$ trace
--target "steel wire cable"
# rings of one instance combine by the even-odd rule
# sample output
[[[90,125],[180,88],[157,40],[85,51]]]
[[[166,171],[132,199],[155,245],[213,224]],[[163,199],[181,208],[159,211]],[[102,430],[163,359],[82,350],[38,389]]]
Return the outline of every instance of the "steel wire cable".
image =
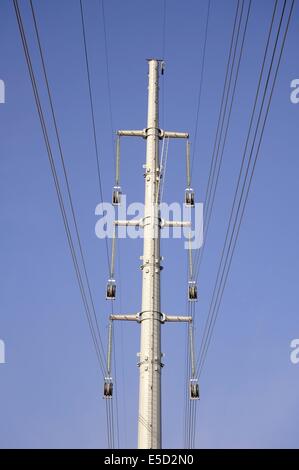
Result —
[[[82,32],[84,49],[84,54],[86,67],[88,86],[89,101],[90,105],[92,126],[92,132],[94,144],[96,160],[97,175],[99,188],[100,192],[101,201],[104,202],[102,182],[101,172],[100,157],[97,135],[96,129],[94,108],[92,88],[91,83],[90,69],[88,56],[86,35],[86,31],[83,8],[82,0],[78,0],[80,1],[80,11]],[[106,252],[108,267],[110,266],[108,244],[107,238],[105,238]]]
[[[102,374],[105,375],[105,369],[102,367],[101,354],[97,341],[86,295],[73,241],[65,207],[54,160],[51,147],[40,98],[31,59],[25,32],[19,7],[18,0],[14,0],[14,7],[20,34],[25,56],[33,91],[38,114],[46,147],[47,153],[54,182],[56,192],[66,234],[76,275],[83,304],[97,356]]]
[[[215,183],[212,190],[208,203],[207,210],[208,214],[207,217],[207,221],[205,225],[205,241],[207,238],[212,214],[215,200],[223,158],[226,143],[227,139],[231,116],[232,111],[234,103],[235,94],[239,75],[241,61],[243,54],[245,40],[248,24],[252,1],[250,0],[247,12],[241,47],[237,65],[236,73],[233,86],[232,95],[230,102],[225,130],[224,133],[224,140],[223,138],[221,153],[220,148],[221,139],[219,140],[218,145],[216,157],[216,162],[218,161],[219,153],[220,152],[219,164],[216,171],[216,164],[215,166],[216,176]],[[199,272],[207,243],[205,242],[200,252],[197,266],[196,275],[196,281],[198,278]],[[224,118],[222,122],[221,133],[221,138],[224,122]],[[227,107],[227,101],[225,107]],[[228,101],[228,94],[227,99]]]
[[[38,25],[34,7],[32,0],[30,0],[31,13],[33,18],[34,28],[36,35],[43,73],[47,91],[56,137],[58,145],[59,153],[66,185],[71,212],[76,234],[85,277],[92,309],[101,350],[103,368],[105,369],[105,354],[103,344],[96,312],[95,305],[91,289],[89,277],[87,270],[86,263],[79,231],[78,224],[73,202],[70,185],[65,162],[64,153],[62,149],[62,145],[53,101],[47,71]]]
[[[262,116],[263,108],[274,60],[285,8],[286,4],[286,0],[285,0],[274,48],[272,56],[271,63],[264,91],[263,99],[256,128],[246,172],[241,195],[239,202],[229,246],[216,298],[216,303],[214,303],[213,314],[213,323],[211,323],[210,333],[206,341],[206,345],[199,362],[198,372],[201,373],[207,354],[218,313],[228,277],[242,222],[251,185],[255,170],[263,135],[269,112],[275,86],[287,35],[294,5],[294,0],[292,2],[281,46],[268,101],[266,108],[254,161],[252,166],[249,181],[245,192],[245,189],[251,161],[259,128],[259,124]],[[241,209],[242,198],[245,193],[245,196],[242,208]],[[239,221],[238,218],[239,212],[240,214]],[[232,245],[232,251],[229,250]],[[235,231],[236,226],[237,228],[236,233]]]
[[[264,54],[256,93],[252,112],[246,142],[241,165],[238,177],[237,185],[235,190],[233,202],[228,224],[228,228],[231,223],[235,205],[240,183],[244,165],[250,134],[252,127],[256,108],[257,104],[265,66],[266,62],[267,55],[270,42],[277,6],[278,1],[276,0],[275,3],[270,25]],[[226,246],[229,233],[228,229],[225,238],[224,247]],[[220,264],[222,265],[224,254],[224,250],[223,248]],[[217,276],[215,284],[218,283],[220,272]],[[204,332],[203,337],[205,337],[206,333],[207,323]],[[202,353],[202,344],[199,355],[203,354]]]
[[[221,119],[223,111],[223,108],[229,73],[231,60],[235,38],[236,31],[239,13],[240,3],[241,0],[238,0],[235,13],[231,38],[227,63],[224,83],[221,100],[219,112],[218,120],[214,142],[211,162],[210,166],[208,179],[206,191],[205,202],[207,202],[209,198],[210,188],[211,184],[211,180],[214,167],[216,146],[217,145],[218,137],[220,126]],[[195,272],[197,272],[197,268],[199,257],[198,253],[194,263],[195,268]]]
[[[191,164],[191,175],[193,169],[196,151],[197,142],[198,138],[199,124],[199,118],[201,105],[202,93],[204,73],[205,69],[206,53],[207,45],[208,31],[210,15],[211,0],[209,0],[208,5],[206,20],[204,38],[203,52],[202,59],[200,75],[199,89],[197,103],[195,124],[194,141]]]

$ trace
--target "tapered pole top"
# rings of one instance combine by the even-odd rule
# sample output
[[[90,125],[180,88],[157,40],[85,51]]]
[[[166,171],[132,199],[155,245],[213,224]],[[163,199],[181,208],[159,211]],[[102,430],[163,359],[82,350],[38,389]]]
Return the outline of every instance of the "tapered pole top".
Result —
[[[161,63],[161,62],[165,62],[164,59],[150,58],[146,59],[148,61],[146,62],[155,61]]]

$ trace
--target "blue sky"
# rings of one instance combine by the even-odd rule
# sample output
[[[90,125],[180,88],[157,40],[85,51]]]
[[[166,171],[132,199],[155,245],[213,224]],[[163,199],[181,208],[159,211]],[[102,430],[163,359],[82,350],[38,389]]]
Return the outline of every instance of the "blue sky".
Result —
[[[2,0],[0,6],[0,78],[6,83],[6,103],[0,105],[0,146],[1,256],[0,337],[6,344],[6,365],[0,365],[0,447],[106,447],[106,423],[102,384],[69,253],[23,53],[12,2]],[[299,447],[297,430],[299,367],[290,363],[290,341],[299,337],[298,304],[298,155],[297,151],[299,106],[290,102],[290,82],[298,77],[298,25],[299,6],[296,2],[256,171],[228,283],[200,384],[202,397],[198,408],[196,447]],[[104,242],[95,237],[95,208],[99,201],[78,0],[34,1],[70,181],[101,329],[106,337],[109,308],[105,299],[105,286],[108,274]],[[146,124],[147,88],[147,58],[162,56],[163,1],[105,1],[107,36],[114,129],[144,128]],[[233,112],[213,214],[199,281],[200,299],[196,308],[197,321],[196,340],[198,349],[215,279],[246,135],[273,5],[273,0],[253,1]],[[165,127],[169,130],[189,131],[193,140],[207,1],[167,1],[166,34],[166,74],[162,86]],[[203,202],[211,158],[235,8],[235,0],[212,0],[205,71],[193,179],[197,199]],[[104,198],[110,200],[114,177],[102,16],[96,0],[85,0],[84,5],[97,128],[100,149]],[[185,330],[183,325],[163,325],[163,347],[165,367],[163,371],[163,447],[182,447],[185,367]],[[121,447],[136,447],[137,425],[139,326],[131,323],[115,325],[120,439]],[[185,313],[186,255],[182,240],[163,240],[164,270],[162,276],[162,310],[171,314]],[[127,239],[120,242],[118,276],[121,280],[121,299],[117,300],[115,309],[124,312],[139,311],[141,279],[139,268],[142,242]],[[122,147],[122,187],[130,202],[143,199],[144,141],[129,138]],[[182,201],[185,185],[184,143],[170,141],[164,200]],[[20,5],[57,162],[58,155],[43,82],[28,1],[20,0]]]

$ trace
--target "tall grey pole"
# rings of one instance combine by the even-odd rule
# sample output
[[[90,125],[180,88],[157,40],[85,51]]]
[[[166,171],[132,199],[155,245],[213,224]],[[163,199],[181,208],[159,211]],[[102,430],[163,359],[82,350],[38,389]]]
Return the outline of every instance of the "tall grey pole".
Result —
[[[147,128],[142,130],[117,130],[118,137],[138,137],[146,139],[145,192],[144,217],[139,220],[115,220],[115,226],[138,226],[143,229],[144,240],[142,262],[142,302],[141,311],[136,314],[116,314],[110,315],[110,320],[131,321],[137,321],[141,326],[141,334],[139,360],[138,364],[140,371],[139,394],[138,439],[138,448],[149,449],[158,449],[162,447],[161,435],[161,324],[168,322],[192,322],[192,317],[179,315],[171,316],[161,312],[160,301],[160,230],[164,227],[190,227],[192,223],[185,221],[169,221],[161,219],[159,206],[160,200],[159,192],[160,184],[159,139],[189,139],[189,134],[185,132],[166,131],[159,128],[159,77],[160,61],[155,59],[148,59],[149,70],[148,77],[148,105]],[[118,148],[118,164],[119,162],[119,146]],[[117,176],[119,172],[117,167]]]
[[[146,152],[145,185],[144,232],[144,237],[142,271],[142,306],[140,319],[141,323],[141,342],[139,363],[140,371],[139,398],[138,439],[138,448],[161,449],[161,324],[160,301],[160,223],[158,203],[159,179],[159,68],[159,61],[152,59],[147,62],[149,66],[148,85],[148,108],[146,138],[147,139]]]

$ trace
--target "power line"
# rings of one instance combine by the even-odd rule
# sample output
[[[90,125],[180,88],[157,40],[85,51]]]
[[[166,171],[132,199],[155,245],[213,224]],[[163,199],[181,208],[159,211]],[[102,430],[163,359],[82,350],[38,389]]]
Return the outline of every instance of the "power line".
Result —
[[[216,302],[218,301],[218,305],[217,308],[215,303],[215,314],[211,332],[202,361],[201,366],[201,370],[202,370],[206,357],[208,348],[211,340],[211,337],[218,314],[220,306],[227,280],[230,268],[238,237],[244,213],[252,180],[262,139],[262,137],[264,130],[269,110],[274,88],[275,83],[277,76],[279,66],[283,48],[282,47],[280,55],[279,62],[277,67],[273,84],[268,105],[266,112],[266,114],[262,128],[261,135],[258,145],[258,147],[251,174],[249,182],[245,196],[245,198],[239,222],[235,239],[232,246],[232,251],[230,257],[227,271],[224,277],[224,282],[222,286],[221,291],[219,290],[216,298]],[[252,154],[253,148],[252,149],[246,173],[246,177],[248,172]],[[229,247],[230,248],[234,231],[236,224],[236,219],[235,221],[234,227],[230,242]],[[241,202],[240,200],[237,212],[238,215],[241,203]],[[286,29],[283,44],[284,44],[286,36],[287,31]],[[224,270],[222,275],[221,280],[222,281],[224,273]],[[242,194],[245,188],[243,185]],[[229,258],[227,253],[226,260]],[[218,295],[220,291],[219,300],[218,300]],[[293,8],[294,3],[293,1],[292,8]]]
[[[83,9],[82,0],[80,0],[80,6],[81,22],[83,39],[84,47],[84,53],[86,66],[88,85],[89,98],[91,114],[92,124],[92,130],[95,150],[98,181],[100,193],[101,201],[104,201],[103,194],[102,181],[101,174],[100,157],[97,136],[95,121],[95,117],[93,99],[91,82],[89,62],[88,56],[86,36],[86,32]],[[106,253],[108,266],[108,270],[110,265],[109,258],[109,254],[107,238],[105,238],[106,248]]]
[[[168,139],[167,137],[165,146],[165,150],[163,153],[164,147],[164,139],[163,140],[162,154],[161,163],[161,167],[163,170],[163,175],[162,180],[161,189],[159,187],[160,185],[160,179],[159,181],[157,195],[158,198],[159,196],[159,189],[160,189],[160,204],[162,203],[163,199],[164,190],[166,175],[167,165],[168,157],[169,141],[169,137]]]
[[[106,22],[106,18],[104,0],[99,0],[99,7],[102,13],[103,22],[104,44],[105,59],[106,69],[107,84],[108,100],[109,114],[111,130],[112,146],[112,151],[114,154],[114,147],[113,134],[114,126],[113,122],[112,103],[112,94],[111,89],[110,70],[109,63],[108,48],[107,33]]]
[[[162,58],[164,62],[165,60],[166,48],[166,30],[167,10],[167,5],[166,0],[163,0],[162,22]],[[165,127],[165,75],[163,75],[162,88],[162,126]]]
[[[188,372],[190,371],[189,356],[190,355],[189,332],[187,327],[186,352],[186,376],[185,411],[185,447],[188,448],[194,446],[194,440],[193,435],[195,434],[196,422],[196,413],[194,416],[194,407],[196,407],[196,403],[189,401],[189,392],[188,388],[189,384],[189,376]],[[205,28],[203,50],[200,77],[199,89],[197,101],[196,116],[195,125],[194,142],[191,166],[191,174],[193,167],[196,150],[197,138],[199,123],[199,118],[201,102],[203,81],[205,66],[206,52],[209,22],[211,1],[209,0],[208,5]],[[190,313],[190,302],[188,302],[188,315],[192,314],[192,318],[194,321],[194,314],[195,308]],[[187,271],[187,282],[188,280],[188,269]]]
[[[95,323],[101,350],[102,362],[103,368],[105,363],[105,354],[102,341],[99,325],[97,318],[94,301],[92,295],[89,277],[87,271],[81,240],[71,192],[63,151],[55,112],[46,67],[37,21],[34,8],[33,1],[30,0],[31,13],[33,18],[34,28],[36,35],[40,57],[41,59],[43,73],[50,105],[51,113],[54,125],[55,133],[58,145],[60,159],[62,164],[64,179],[65,179],[69,202],[79,248],[81,258],[91,304]]]
[[[119,420],[119,415],[118,400],[118,396],[117,377],[116,356],[116,351],[114,346],[114,351],[113,357],[114,363],[114,367],[115,387],[115,394],[116,402],[115,400],[116,406],[116,433],[118,448],[120,448],[120,439]],[[113,344],[115,344],[115,340],[113,339]],[[113,337],[114,339],[114,329],[113,331]]]
[[[189,399],[189,389],[190,367],[190,344],[189,327],[187,324],[186,335],[186,380],[185,385],[186,391],[185,414],[185,448],[189,448],[190,438],[190,413],[191,403]],[[190,302],[187,301],[187,314],[190,315]],[[187,274],[187,278],[188,280],[188,276]]]
[[[224,244],[223,248],[219,267],[222,265],[225,249],[227,243],[229,232],[236,202],[236,200],[243,171],[247,149],[248,146],[250,133],[251,131],[257,104],[265,66],[271,36],[275,17],[277,6],[278,1],[276,0],[269,29],[268,36],[261,69],[256,93],[252,112],[246,142],[241,165],[238,178],[237,185],[235,190],[233,202],[230,215]],[[219,269],[215,284],[215,287],[218,282],[220,273],[220,269]],[[206,335],[206,329],[205,329],[203,337]],[[203,353],[201,349],[200,354]],[[208,320],[206,326],[206,328],[208,324]]]
[[[111,132],[112,146],[112,153],[115,154],[114,149],[114,142],[113,138],[114,128],[113,122],[112,101],[111,83],[110,76],[108,45],[107,35],[106,18],[104,0],[99,0],[99,7],[101,11],[102,15],[103,24],[104,40],[105,62],[106,66],[107,90],[109,111]],[[113,353],[114,361],[114,377],[115,389],[116,427],[116,431],[118,447],[120,447],[119,424],[118,397],[118,388],[116,361],[116,354],[115,341],[113,341],[113,345],[114,355]],[[114,419],[113,408],[114,405],[112,401],[111,406],[112,413],[111,417],[112,421]],[[116,156],[114,160],[115,170],[117,165],[116,160]],[[121,285],[121,279],[119,275],[119,289]],[[121,360],[123,363],[124,359],[123,353],[121,356]],[[113,302],[111,308],[111,312],[113,315]],[[120,251],[120,246],[117,250]],[[119,260],[120,253],[118,258]]]
[[[210,187],[212,183],[212,175],[214,172],[214,165],[216,153],[216,148],[220,126],[224,103],[226,90],[228,79],[230,67],[231,59],[233,53],[233,49],[239,13],[240,4],[240,0],[238,0],[236,8],[231,39],[229,49],[228,59],[227,61],[225,77],[220,106],[217,126],[212,155],[206,191],[205,196],[205,203],[207,206],[210,192]],[[194,263],[195,269],[195,274],[198,269],[197,267],[200,259],[201,254],[198,254]]]
[[[212,324],[213,315],[214,311],[212,307],[215,296],[217,286],[220,275],[222,263],[228,238],[229,233],[237,195],[240,182],[241,178],[246,155],[247,148],[249,141],[250,133],[252,126],[259,94],[260,87],[263,76],[263,73],[266,61],[268,48],[271,36],[275,15],[277,4],[275,3],[269,31],[266,46],[262,65],[255,99],[248,132],[239,175],[233,203],[229,221],[226,235],[216,279],[215,285],[211,302],[210,307],[208,318],[206,323],[204,332],[203,336],[203,340],[200,351],[199,357],[201,357],[205,349],[210,332]],[[272,61],[273,63],[275,52],[275,48],[272,54]],[[269,81],[271,69],[269,69],[268,79]],[[277,43],[279,30],[276,37],[276,45]],[[265,86],[264,93],[264,98],[267,90]],[[281,16],[280,25],[281,26],[283,16]],[[246,183],[246,179],[244,179],[243,185],[247,184]],[[249,160],[248,165],[251,164]],[[240,197],[239,202],[240,204],[241,199]],[[286,0],[284,6],[284,8],[286,4]],[[199,363],[201,361],[199,358]]]
[[[108,405],[106,401],[106,407],[105,405],[106,413],[106,420],[107,436],[107,446],[110,450],[111,449],[111,445],[110,430],[108,412]]]
[[[209,0],[208,5],[205,28],[204,39],[203,51],[201,67],[200,76],[199,90],[198,94],[196,114],[195,128],[194,137],[194,142],[191,167],[191,173],[193,168],[196,150],[198,132],[199,130],[199,119],[201,103],[202,94],[203,80],[205,68],[206,52],[207,44],[208,32],[210,13],[211,0]]]
[[[204,365],[207,353],[223,295],[228,277],[242,222],[254,173],[267,120],[279,69],[291,18],[294,5],[294,0],[292,2],[282,42],[270,93],[261,129],[256,152],[251,171],[249,180],[246,191],[245,190],[251,162],[260,123],[272,70],[274,62],[286,5],[286,0],[285,0],[279,24],[267,79],[264,90],[262,102],[252,144],[245,177],[232,232],[219,286],[213,310],[212,309],[212,302],[210,307],[212,314],[208,332],[202,354],[198,365],[200,374]],[[244,194],[243,204],[241,209],[242,199]],[[233,239],[235,232],[236,234],[234,241]],[[240,214],[239,221],[238,219],[239,212]],[[220,263],[219,270],[222,267]]]
[[[65,207],[56,169],[51,147],[39,94],[34,72],[30,56],[28,45],[24,28],[18,3],[18,0],[14,0],[14,7],[20,34],[25,56],[33,91],[38,114],[46,147],[48,157],[53,178],[56,192],[65,230],[78,283],[80,292],[82,299],[85,312],[88,322],[94,345],[101,370],[103,375],[105,374],[105,369],[102,362],[101,352],[98,345],[93,323],[92,320],[82,278],[76,254]]]
[[[188,413],[187,415],[188,405],[188,388],[187,383],[188,385],[188,370],[189,372],[188,363],[188,352],[189,354],[188,345],[188,326],[187,324],[186,330],[185,351],[185,373],[184,390],[184,394],[185,400],[184,407],[183,424],[184,428],[183,439],[183,447],[187,449],[187,421]],[[188,280],[188,275],[187,278]],[[186,310],[187,312],[187,307]]]
[[[220,136],[218,143],[213,176],[215,183],[210,193],[210,197],[207,202],[207,221],[205,224],[205,242],[200,253],[197,268],[196,280],[198,277],[200,268],[205,248],[207,244],[206,242],[215,200],[215,199],[223,158],[230,122],[231,115],[233,107],[236,89],[238,80],[241,61],[243,54],[245,40],[252,3],[250,0],[248,6],[240,51],[238,59],[236,71],[232,93],[224,135],[221,153],[220,151],[220,147],[225,119],[225,115],[228,103],[229,91],[226,98],[225,109],[225,113],[224,113],[221,127]],[[230,90],[231,80],[235,60],[236,48],[234,52],[233,64],[231,70],[230,83],[229,88]],[[219,160],[218,167],[216,165]],[[215,176],[215,170],[216,172],[216,179]]]
[[[185,353],[185,370],[184,393],[185,397],[184,414],[184,443],[183,448],[189,448],[190,418],[190,409],[189,390],[190,368],[190,342],[189,326],[187,323],[186,328]],[[186,273],[186,285],[188,285],[189,277],[189,272],[190,268],[189,265],[189,261],[187,258]],[[189,317],[191,315],[190,308],[190,302],[186,298],[186,308],[185,306],[186,313]]]
[[[93,97],[91,81],[89,61],[87,48],[86,31],[83,8],[82,0],[80,0],[80,10],[82,31],[84,48],[84,52],[87,76],[89,97],[92,125],[92,131],[95,151],[98,181],[101,199],[101,201],[104,201],[102,183],[100,161],[100,157],[96,130]],[[108,422],[110,434],[110,445],[114,448],[114,427],[113,404],[110,399],[106,403],[108,418]],[[112,121],[112,116],[111,95],[109,73],[108,57],[106,54],[106,64],[107,78],[108,90],[109,106],[110,118],[111,126],[113,126]],[[105,238],[106,251],[108,270],[110,266],[108,243],[107,238]],[[107,47],[106,30],[105,33],[105,52],[107,55]],[[101,8],[104,8],[103,3]],[[101,11],[104,13],[104,10]]]
[[[220,125],[223,107],[224,109],[223,122],[225,118],[228,98],[230,90],[235,59],[243,13],[244,1],[242,3],[241,11],[239,16],[240,3],[238,0],[234,21],[232,36],[230,46],[227,66],[225,80],[222,97],[218,122],[214,148],[207,190],[207,194],[209,194],[210,181],[213,181],[212,174],[212,170],[214,167],[214,163],[216,146]],[[195,444],[196,416],[196,404],[194,400],[190,400],[187,407],[186,428],[187,426],[185,442],[186,448],[193,448]],[[201,74],[201,78],[196,117],[196,129],[197,131],[201,96],[202,83],[204,67],[204,62],[206,47],[209,16],[210,8],[210,4],[209,4],[207,13],[204,46],[203,60]],[[194,321],[194,314],[195,306],[191,307],[190,306],[192,318]],[[225,93],[228,82],[226,101],[225,100]],[[195,152],[193,152],[192,164],[193,166]],[[189,342],[189,336],[188,339],[188,351],[190,351]],[[232,59],[230,75],[229,74],[231,59]],[[190,370],[190,363],[188,363],[188,370]],[[235,43],[234,52],[233,50],[233,44]],[[221,130],[222,131],[223,124],[222,123]],[[195,265],[196,267],[196,260]]]
[[[163,61],[165,59],[166,41],[166,13],[167,9],[166,0],[164,0],[163,3],[163,17],[162,34],[162,57]]]

